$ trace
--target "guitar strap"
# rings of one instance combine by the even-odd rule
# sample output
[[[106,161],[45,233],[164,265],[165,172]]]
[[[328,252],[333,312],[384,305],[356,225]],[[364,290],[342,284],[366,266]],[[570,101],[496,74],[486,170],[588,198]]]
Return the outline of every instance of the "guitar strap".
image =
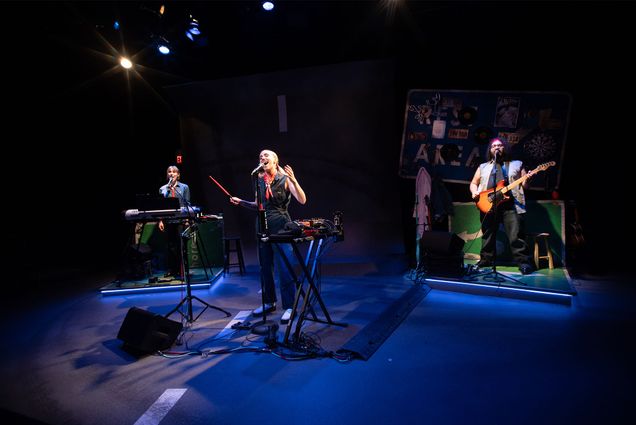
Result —
[[[503,178],[505,184],[508,185],[509,183],[508,175],[509,161],[505,161],[502,167]]]
[[[506,163],[503,164],[503,167],[498,164],[499,163],[494,162],[489,179],[488,188],[495,188],[499,181],[504,180],[504,183],[508,185],[507,180]]]

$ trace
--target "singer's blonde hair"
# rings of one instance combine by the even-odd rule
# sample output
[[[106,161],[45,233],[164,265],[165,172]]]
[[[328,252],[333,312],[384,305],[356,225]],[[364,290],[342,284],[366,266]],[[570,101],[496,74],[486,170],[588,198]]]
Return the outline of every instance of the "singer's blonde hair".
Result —
[[[277,167],[278,167],[279,161],[278,155],[273,151],[268,149],[265,149],[260,152],[259,156],[260,158],[260,154],[265,153],[263,152],[268,152],[273,159]]]

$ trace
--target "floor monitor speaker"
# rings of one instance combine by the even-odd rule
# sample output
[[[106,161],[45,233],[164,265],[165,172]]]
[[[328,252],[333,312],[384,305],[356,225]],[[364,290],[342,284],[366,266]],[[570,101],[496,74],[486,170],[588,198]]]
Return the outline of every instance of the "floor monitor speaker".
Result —
[[[183,327],[182,323],[173,321],[158,314],[150,312],[136,307],[131,307],[127,313],[118,333],[117,338],[124,342],[124,348],[128,348],[139,353],[152,353],[160,350],[164,350],[172,346],[177,338]]]

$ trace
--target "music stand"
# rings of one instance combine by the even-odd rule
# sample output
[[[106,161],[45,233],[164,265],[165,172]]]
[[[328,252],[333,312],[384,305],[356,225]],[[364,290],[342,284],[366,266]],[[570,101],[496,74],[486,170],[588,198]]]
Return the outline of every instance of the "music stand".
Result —
[[[498,204],[504,201],[504,196],[498,188],[496,183],[494,190],[488,195],[492,202],[492,207],[485,215],[493,214],[491,227],[492,229],[494,241],[494,246],[491,271],[477,274],[470,277],[473,278],[480,277],[485,281],[490,281],[496,283],[500,286],[502,282],[509,281],[517,283],[518,285],[527,286],[524,282],[506,275],[498,272],[496,264],[497,256],[497,236],[499,224],[498,223]],[[496,181],[496,176],[497,164],[496,159],[493,162],[493,168],[489,177],[489,181]]]
[[[230,317],[231,314],[227,311],[219,307],[212,305],[197,297],[192,295],[189,268],[189,264],[187,256],[187,242],[193,235],[198,225],[192,221],[181,234],[181,247],[182,257],[183,281],[186,285],[186,295],[175,308],[165,315],[166,319],[168,317],[178,310],[183,304],[187,303],[187,316],[180,312],[181,316],[186,318],[188,323],[192,323],[197,320],[206,309],[210,308],[218,310],[226,314],[226,317]],[[206,307],[193,319],[192,299],[198,301]]]

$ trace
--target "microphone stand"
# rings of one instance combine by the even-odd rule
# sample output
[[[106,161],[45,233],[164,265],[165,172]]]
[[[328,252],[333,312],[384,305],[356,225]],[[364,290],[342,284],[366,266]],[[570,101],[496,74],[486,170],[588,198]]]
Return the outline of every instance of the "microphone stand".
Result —
[[[179,304],[164,316],[167,318],[179,309],[185,303],[187,303],[187,315],[179,311],[181,315],[190,324],[197,320],[208,307],[226,313],[226,317],[230,317],[230,313],[222,308],[212,305],[197,297],[192,295],[189,267],[187,247],[187,242],[194,234],[197,230],[197,225],[194,221],[194,217],[190,215],[190,204],[175,187],[175,192],[184,205],[187,210],[190,224],[180,233],[181,247],[181,264],[183,272],[183,281],[186,285],[186,296],[178,303]],[[194,318],[193,315],[192,301],[193,299],[198,301],[205,306],[201,312]]]
[[[497,182],[497,168],[498,164],[497,159],[498,155],[495,155],[492,171],[488,181],[494,181],[495,185],[492,195],[492,208],[485,214],[494,214],[490,217],[491,223],[492,238],[494,238],[494,245],[492,261],[492,270],[489,272],[478,274],[472,277],[480,277],[485,281],[497,282],[498,286],[507,280],[514,282],[520,285],[527,285],[521,281],[498,272],[496,264],[497,260],[497,236],[499,224],[498,223],[498,205],[504,195],[496,190]]]
[[[259,167],[253,171],[251,176],[255,188],[257,207],[258,218],[257,235],[257,246],[260,250],[260,245],[268,243],[269,232],[266,213],[263,202],[263,196],[258,176]],[[265,306],[265,294],[263,277],[261,273],[260,277],[261,289],[261,294],[262,320],[252,325],[251,332],[257,335],[264,335],[273,341],[272,334],[276,332],[278,328],[278,324],[270,320],[267,320],[267,314]],[[259,262],[262,261],[262,256],[259,254]],[[259,265],[262,269],[262,264]]]
[[[195,221],[197,212],[189,200],[185,199],[182,193],[175,189],[175,192],[180,201],[184,206],[188,219],[188,223],[189,222],[193,223],[192,227],[194,228],[193,235],[195,238],[195,242],[193,242],[193,250],[195,245],[201,249],[201,261],[205,275],[207,280],[210,280],[210,276],[208,275],[208,271],[213,275],[212,268],[208,261],[206,249],[202,239],[197,237],[198,233],[198,225],[196,219]],[[196,207],[199,211],[200,213],[200,208]]]

